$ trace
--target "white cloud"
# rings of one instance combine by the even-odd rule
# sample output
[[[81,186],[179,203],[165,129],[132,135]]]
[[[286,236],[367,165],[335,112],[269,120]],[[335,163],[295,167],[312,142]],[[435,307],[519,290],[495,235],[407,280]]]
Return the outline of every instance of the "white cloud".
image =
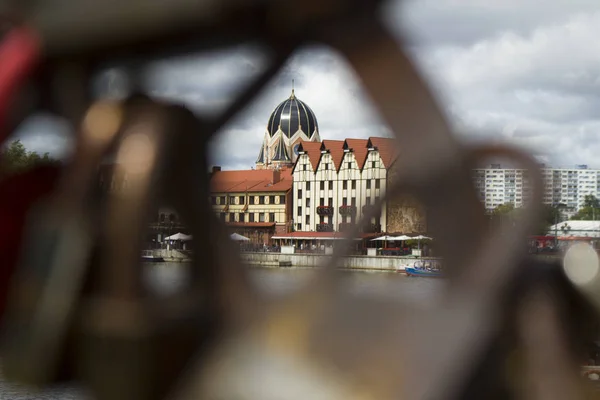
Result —
[[[547,157],[550,163],[558,165],[588,164],[600,168],[595,156],[600,150],[600,41],[600,4],[595,0],[507,0],[500,2],[488,0],[414,0],[395,2],[385,13],[386,20],[409,46],[410,52],[438,95],[454,126],[466,140],[507,141]],[[296,95],[312,108],[316,115],[323,138],[367,137],[387,132],[354,75],[341,58],[326,49],[310,48],[296,53],[283,69],[249,107],[226,126],[214,143],[212,161],[228,168],[247,168],[254,163],[269,115],[277,104],[289,96],[292,78],[296,80]],[[200,114],[212,115],[225,109],[235,94],[263,69],[269,55],[257,47],[239,47],[228,51],[155,63],[147,70],[148,87],[154,94],[184,102]]]

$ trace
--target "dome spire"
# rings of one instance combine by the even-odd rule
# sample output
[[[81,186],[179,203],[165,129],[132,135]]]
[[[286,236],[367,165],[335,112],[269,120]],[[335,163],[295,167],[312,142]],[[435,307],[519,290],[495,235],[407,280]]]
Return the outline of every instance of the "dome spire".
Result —
[[[292,79],[292,92],[290,98],[290,99],[294,99],[295,97],[294,81],[294,79]]]

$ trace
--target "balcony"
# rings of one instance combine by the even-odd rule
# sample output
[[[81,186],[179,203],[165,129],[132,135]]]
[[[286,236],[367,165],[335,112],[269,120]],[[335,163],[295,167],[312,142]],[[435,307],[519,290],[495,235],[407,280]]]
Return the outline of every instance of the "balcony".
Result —
[[[317,232],[333,232],[333,225],[331,224],[324,223],[322,224],[317,224]]]
[[[343,205],[339,207],[339,211],[340,215],[344,216],[355,215],[357,211],[356,208],[356,206],[348,205]]]
[[[333,214],[333,207],[331,206],[318,206],[317,209],[317,214],[319,215],[328,216],[332,216]]]
[[[356,224],[352,223],[341,223],[340,222],[338,231],[341,232],[346,232],[350,231],[355,228]]]

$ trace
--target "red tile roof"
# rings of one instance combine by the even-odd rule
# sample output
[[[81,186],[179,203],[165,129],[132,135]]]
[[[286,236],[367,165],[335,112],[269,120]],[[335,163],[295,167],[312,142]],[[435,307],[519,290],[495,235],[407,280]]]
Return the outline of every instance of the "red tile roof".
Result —
[[[314,171],[316,171],[321,155],[321,142],[300,141],[300,145],[302,151],[306,152],[308,156]]]
[[[298,231],[289,233],[277,235],[277,234],[272,237],[274,239],[307,239],[305,240],[320,239],[325,240],[342,239],[346,238],[345,233],[341,232],[314,232]],[[370,233],[364,234],[364,233],[354,240],[373,237],[382,235],[380,233],[375,233],[377,234]]]
[[[248,170],[220,171],[214,172],[211,178],[211,192],[216,193],[234,193],[257,192],[285,192],[292,189],[292,181],[291,170],[284,169],[280,171],[268,170]]]
[[[399,154],[398,144],[397,140],[391,138],[373,137],[369,137],[369,143],[375,147],[378,151],[383,163],[385,168],[390,168],[393,163],[397,158]]]
[[[339,171],[343,159],[344,153],[343,149],[344,141],[338,140],[323,140],[322,145],[322,150],[328,150],[331,155],[336,171]]]
[[[351,149],[355,156],[356,161],[358,165],[359,169],[363,169],[368,153],[367,145],[369,140],[363,139],[346,139],[345,143],[348,148]]]
[[[341,239],[345,238],[345,234],[340,232],[311,232],[299,231],[297,232],[293,232],[285,234],[277,235],[273,236],[273,239],[285,238],[286,239],[307,239],[316,238],[325,240],[328,239]]]

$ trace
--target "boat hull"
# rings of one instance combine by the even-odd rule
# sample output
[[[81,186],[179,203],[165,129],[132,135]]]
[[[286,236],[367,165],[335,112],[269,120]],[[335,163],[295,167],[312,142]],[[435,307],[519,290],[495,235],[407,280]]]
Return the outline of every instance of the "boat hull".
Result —
[[[142,262],[149,263],[155,263],[164,262],[164,258],[160,257],[146,257],[142,256],[141,258]]]
[[[443,275],[441,272],[433,271],[418,269],[410,267],[406,267],[405,270],[407,276],[426,277],[443,277]]]

